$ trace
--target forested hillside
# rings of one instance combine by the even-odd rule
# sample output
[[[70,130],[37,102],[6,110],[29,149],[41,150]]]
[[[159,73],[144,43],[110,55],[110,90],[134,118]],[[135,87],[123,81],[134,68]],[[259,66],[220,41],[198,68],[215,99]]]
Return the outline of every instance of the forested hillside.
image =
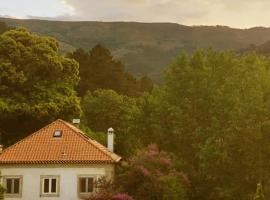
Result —
[[[255,52],[261,55],[268,56],[270,56],[270,40],[268,41],[267,41],[264,43],[259,45],[251,44],[249,47],[239,50],[240,53]]]
[[[39,20],[22,20],[1,18],[1,21],[5,21],[8,26],[15,27],[22,26],[32,31],[43,35],[47,35],[55,37],[60,41],[62,52],[70,52],[80,47],[88,51],[99,43],[109,48],[113,55],[122,61],[126,66],[128,71],[138,76],[148,75],[158,83],[162,78],[161,72],[181,50],[192,52],[198,48],[207,48],[211,46],[217,49],[230,49],[237,50],[246,48],[251,44],[259,45],[270,39],[270,28],[237,29],[221,26],[201,26],[193,27],[170,23],[146,23],[124,22],[63,22]]]
[[[0,142],[5,148],[59,117],[69,122],[74,118],[81,118],[80,128],[92,138],[105,144],[107,127],[113,127],[115,131],[115,152],[123,157],[123,163],[117,167],[115,181],[105,186],[87,200],[245,200],[249,199],[260,200],[270,198],[270,162],[270,58],[253,53],[240,55],[232,51],[198,50],[191,54],[182,52],[168,65],[164,74],[164,85],[154,87],[149,77],[136,78],[125,70],[123,63],[112,56],[110,51],[102,45],[96,45],[89,51],[78,49],[66,55],[59,54],[59,44],[56,38],[35,34],[23,28],[11,29],[3,25],[3,32],[0,36]]]

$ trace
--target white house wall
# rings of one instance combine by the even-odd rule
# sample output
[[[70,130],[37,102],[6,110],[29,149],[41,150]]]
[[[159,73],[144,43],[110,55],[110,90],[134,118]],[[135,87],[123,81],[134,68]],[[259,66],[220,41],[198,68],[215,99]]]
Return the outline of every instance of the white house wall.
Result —
[[[2,176],[8,176],[13,175],[23,176],[22,191],[22,198],[6,198],[9,200],[42,200],[46,199],[51,200],[79,200],[77,188],[77,179],[79,175],[84,175],[105,176],[109,178],[112,178],[114,171],[114,165],[44,165],[38,166],[0,166]],[[40,179],[42,175],[55,175],[60,176],[60,197],[40,197],[40,188],[41,183]]]

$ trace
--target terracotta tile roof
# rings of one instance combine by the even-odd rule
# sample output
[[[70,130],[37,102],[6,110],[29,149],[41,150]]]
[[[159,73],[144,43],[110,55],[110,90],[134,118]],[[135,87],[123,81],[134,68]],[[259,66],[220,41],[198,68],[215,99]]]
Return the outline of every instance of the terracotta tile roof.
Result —
[[[80,130],[74,126],[60,119],[59,119],[41,129],[29,136],[4,150],[0,156],[0,164],[40,164],[79,163],[115,163],[120,161],[121,157],[111,152],[105,147],[94,140],[91,139],[85,134]],[[62,130],[62,137],[58,138],[53,137],[53,133],[57,130]]]

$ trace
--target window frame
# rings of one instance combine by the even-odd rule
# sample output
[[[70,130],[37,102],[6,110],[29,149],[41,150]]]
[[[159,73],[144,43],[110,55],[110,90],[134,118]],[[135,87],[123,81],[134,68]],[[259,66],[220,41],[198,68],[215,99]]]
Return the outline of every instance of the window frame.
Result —
[[[60,195],[60,175],[41,175],[40,178],[40,197],[59,197]],[[47,193],[44,192],[44,184],[45,186],[44,181],[45,179],[49,179],[49,192]],[[51,192],[52,179],[56,179],[56,192],[54,193]]]
[[[6,198],[21,198],[22,196],[23,179],[23,176],[21,175],[4,175],[3,178],[3,184],[4,188],[7,188],[7,179],[13,179],[12,184],[13,182],[12,186],[13,184],[13,192],[14,190],[14,179],[19,179],[19,193],[6,193],[5,191],[4,196]]]
[[[95,188],[95,183],[98,179],[100,176],[88,174],[84,175],[78,175],[77,178],[77,193],[79,198],[82,198],[87,197],[92,194],[96,192],[97,190],[96,186]],[[80,192],[80,179],[82,178],[86,178],[84,179],[93,178],[93,191],[91,192]],[[88,186],[85,187],[88,188]]]

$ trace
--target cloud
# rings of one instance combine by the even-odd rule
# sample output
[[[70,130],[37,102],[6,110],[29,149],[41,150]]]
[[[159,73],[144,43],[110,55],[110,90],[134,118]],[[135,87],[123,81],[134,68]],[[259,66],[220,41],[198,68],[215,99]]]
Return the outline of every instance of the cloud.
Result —
[[[73,8],[74,13],[72,15],[73,20],[87,20],[110,21],[131,21],[154,22],[174,22],[189,25],[226,25],[236,27],[247,27],[264,25],[265,27],[270,25],[269,19],[270,17],[270,0],[237,0],[239,1],[231,0],[97,0],[65,0],[66,4]]]
[[[45,0],[10,0],[8,1],[0,1],[0,13],[3,15],[16,16],[19,18],[33,18],[53,20],[66,20],[73,21],[77,20],[92,21],[129,21],[152,22],[173,22],[186,25],[223,25],[242,28],[256,26],[270,26],[270,0]]]
[[[171,21],[169,20],[177,21],[183,18],[188,18],[192,16],[200,16],[205,14],[205,11],[199,8],[194,7],[184,1],[182,3],[178,0],[98,0],[100,1],[92,0],[65,0],[65,2],[73,8],[75,13],[73,17],[79,20],[87,20],[91,19],[93,20],[116,21],[146,21],[150,22],[155,21]],[[190,9],[186,9],[186,7],[190,7]]]

